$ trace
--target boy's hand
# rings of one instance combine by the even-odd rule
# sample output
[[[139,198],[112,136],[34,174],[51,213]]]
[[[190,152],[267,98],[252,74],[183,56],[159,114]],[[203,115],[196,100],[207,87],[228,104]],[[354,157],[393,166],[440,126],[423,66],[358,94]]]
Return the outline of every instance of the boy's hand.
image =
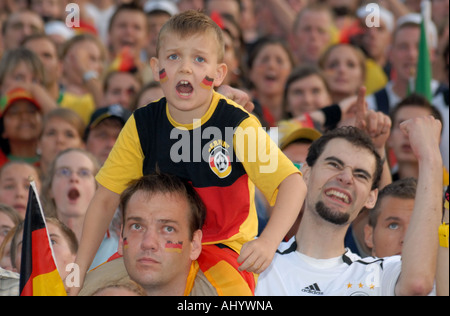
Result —
[[[252,272],[258,274],[262,273],[271,263],[276,251],[277,246],[262,237],[261,237],[243,245],[240,256],[237,261],[241,266],[239,267],[239,271],[243,271]]]

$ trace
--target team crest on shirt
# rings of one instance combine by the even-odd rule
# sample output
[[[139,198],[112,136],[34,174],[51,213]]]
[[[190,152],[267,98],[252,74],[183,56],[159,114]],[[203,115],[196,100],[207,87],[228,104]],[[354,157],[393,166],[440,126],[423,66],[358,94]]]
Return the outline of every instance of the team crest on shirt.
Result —
[[[232,169],[231,161],[231,157],[228,149],[230,146],[224,141],[220,140],[218,141],[213,141],[210,145],[209,153],[210,151],[209,160],[209,164],[212,171],[221,179],[228,177],[231,173]]]

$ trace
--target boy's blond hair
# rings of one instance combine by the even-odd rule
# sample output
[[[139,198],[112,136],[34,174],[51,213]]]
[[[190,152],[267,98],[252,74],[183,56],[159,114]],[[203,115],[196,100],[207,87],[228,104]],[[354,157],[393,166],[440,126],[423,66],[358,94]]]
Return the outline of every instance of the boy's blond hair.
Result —
[[[205,34],[209,33],[216,36],[218,48],[218,62],[221,63],[224,57],[224,41],[222,31],[218,25],[208,16],[200,12],[193,10],[189,10],[173,16],[162,28],[159,34],[156,48],[157,53],[159,53],[162,41],[165,35],[170,32],[175,34],[182,38],[192,36],[198,34]]]

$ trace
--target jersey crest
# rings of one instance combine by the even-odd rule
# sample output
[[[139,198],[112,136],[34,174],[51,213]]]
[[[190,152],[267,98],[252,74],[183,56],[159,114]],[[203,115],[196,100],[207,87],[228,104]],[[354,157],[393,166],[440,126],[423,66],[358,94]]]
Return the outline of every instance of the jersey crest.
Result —
[[[211,146],[209,160],[209,164],[211,169],[220,179],[224,179],[230,175],[232,170],[231,157],[229,152],[227,148],[225,147],[229,146],[224,142],[214,142]],[[219,145],[213,146],[213,144],[216,144],[219,143]]]

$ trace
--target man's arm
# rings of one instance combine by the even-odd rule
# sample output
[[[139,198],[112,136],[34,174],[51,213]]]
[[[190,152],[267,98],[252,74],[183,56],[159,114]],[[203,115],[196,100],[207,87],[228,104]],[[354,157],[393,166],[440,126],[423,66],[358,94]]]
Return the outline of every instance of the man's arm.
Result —
[[[395,295],[428,295],[432,290],[435,278],[438,248],[438,229],[442,214],[442,178],[443,168],[441,155],[439,149],[439,142],[442,125],[439,121],[429,116],[416,118],[403,122],[400,127],[409,138],[411,147],[419,163],[419,173],[414,207],[413,212],[403,246],[402,257],[402,270],[395,289]]]

